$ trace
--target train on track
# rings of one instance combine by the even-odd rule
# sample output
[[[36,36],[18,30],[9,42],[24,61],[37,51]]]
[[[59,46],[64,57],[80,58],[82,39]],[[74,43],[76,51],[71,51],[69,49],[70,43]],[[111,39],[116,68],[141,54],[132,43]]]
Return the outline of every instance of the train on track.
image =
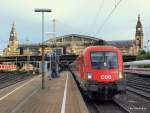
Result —
[[[150,60],[141,60],[139,61],[125,62],[124,64],[125,70],[124,68],[125,72],[130,73],[141,75],[150,75]]]
[[[86,48],[78,57],[70,66],[72,68],[70,68],[73,73],[83,92],[89,97],[93,99],[107,100],[111,100],[116,94],[125,93],[125,80],[124,73],[123,60],[122,55],[118,48],[111,46],[90,46]]]

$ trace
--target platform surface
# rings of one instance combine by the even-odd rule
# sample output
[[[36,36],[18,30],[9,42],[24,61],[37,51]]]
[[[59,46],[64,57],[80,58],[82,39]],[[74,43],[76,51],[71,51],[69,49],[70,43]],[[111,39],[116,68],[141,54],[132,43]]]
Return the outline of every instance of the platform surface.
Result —
[[[78,89],[71,73],[66,71],[61,73],[60,72],[60,76],[61,77],[50,80],[46,77],[45,78],[45,90],[41,89],[41,76],[37,76],[29,80],[27,80],[21,83],[15,84],[17,85],[10,86],[7,88],[0,90],[0,113],[88,113],[88,111],[83,100],[81,95]]]

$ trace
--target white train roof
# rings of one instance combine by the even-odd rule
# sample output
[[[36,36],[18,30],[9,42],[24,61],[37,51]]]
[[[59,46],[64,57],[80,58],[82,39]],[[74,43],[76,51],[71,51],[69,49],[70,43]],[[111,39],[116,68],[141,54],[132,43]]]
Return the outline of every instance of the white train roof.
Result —
[[[124,65],[135,65],[146,64],[150,64],[150,60],[141,60],[139,61],[135,61],[129,62],[125,62]]]

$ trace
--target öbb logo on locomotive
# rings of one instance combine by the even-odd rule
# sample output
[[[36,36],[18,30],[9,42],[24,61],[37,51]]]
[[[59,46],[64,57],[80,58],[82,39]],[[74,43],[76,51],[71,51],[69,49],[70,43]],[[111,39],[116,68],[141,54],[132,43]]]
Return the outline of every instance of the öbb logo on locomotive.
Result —
[[[112,76],[110,75],[100,75],[101,80],[102,79],[106,79],[107,80],[108,79],[112,79]]]

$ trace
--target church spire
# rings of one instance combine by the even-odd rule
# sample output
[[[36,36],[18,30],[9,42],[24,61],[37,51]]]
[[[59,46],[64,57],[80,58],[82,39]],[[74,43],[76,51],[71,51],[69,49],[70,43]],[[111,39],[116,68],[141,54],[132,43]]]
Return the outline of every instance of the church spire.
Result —
[[[140,18],[140,13],[138,16],[138,19],[136,27],[136,32],[135,36],[143,36],[143,31],[142,27],[143,29]]]
[[[140,21],[140,14],[138,14],[138,21]]]
[[[17,41],[17,36],[15,24],[14,22],[11,29],[9,41]]]
[[[11,33],[16,33],[15,23],[13,23],[12,26]]]
[[[135,36],[136,43],[140,50],[141,49],[144,47],[144,37],[142,23],[141,25],[140,15],[138,15],[138,19],[136,27],[136,31]]]

